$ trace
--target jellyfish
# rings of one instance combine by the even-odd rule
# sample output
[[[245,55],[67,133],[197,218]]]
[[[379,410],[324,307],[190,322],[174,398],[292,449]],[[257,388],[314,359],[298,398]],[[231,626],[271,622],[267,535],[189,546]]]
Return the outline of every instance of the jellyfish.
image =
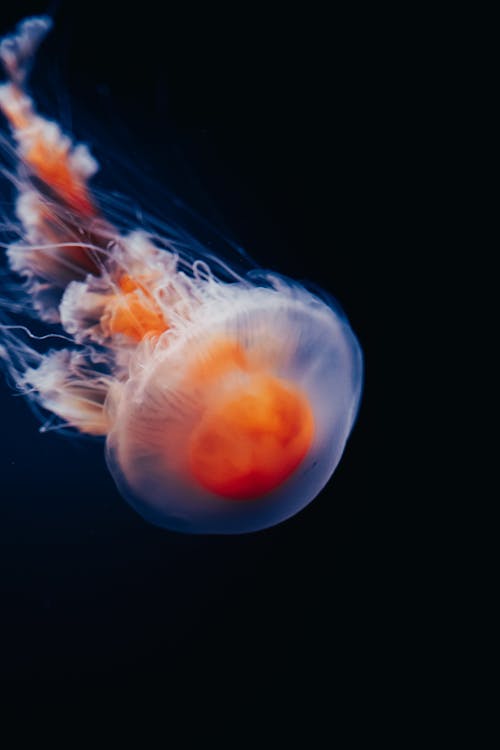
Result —
[[[64,433],[94,436],[104,441],[107,466],[123,498],[147,520],[166,529],[194,534],[240,534],[270,527],[296,514],[316,497],[336,469],[356,417],[362,389],[362,351],[346,317],[332,298],[275,273],[259,269],[244,273],[167,223],[159,233],[113,221],[88,185],[99,165],[85,145],[75,143],[55,122],[39,114],[26,84],[36,50],[53,23],[48,16],[27,18],[0,43],[0,56],[7,78],[0,88],[0,108],[9,126],[12,138],[2,137],[2,153],[13,167],[2,169],[16,190],[15,217],[4,223],[6,262],[0,277],[0,357],[8,379],[42,417],[41,432],[56,428]],[[16,314],[29,315],[47,330],[42,336],[11,320]]]

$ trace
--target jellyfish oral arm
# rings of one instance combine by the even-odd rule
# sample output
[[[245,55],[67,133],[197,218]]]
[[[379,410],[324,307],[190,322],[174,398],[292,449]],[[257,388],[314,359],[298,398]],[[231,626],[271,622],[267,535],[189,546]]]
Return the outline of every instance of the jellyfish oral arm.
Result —
[[[32,173],[53,190],[61,201],[83,216],[93,216],[96,212],[87,187],[87,180],[97,171],[97,164],[83,144],[73,147],[70,138],[64,135],[57,124],[38,115],[32,100],[26,92],[25,87],[35,52],[52,25],[50,17],[29,18],[19,25],[16,33],[6,37],[0,42],[0,56],[9,80],[0,87],[0,106],[11,125],[21,158]]]

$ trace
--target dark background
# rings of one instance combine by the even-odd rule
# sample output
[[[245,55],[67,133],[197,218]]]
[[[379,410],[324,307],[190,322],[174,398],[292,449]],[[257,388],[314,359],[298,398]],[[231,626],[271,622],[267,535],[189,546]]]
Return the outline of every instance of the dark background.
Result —
[[[390,291],[395,267],[404,288],[407,277],[400,250],[417,243],[408,212],[413,199],[407,176],[418,157],[408,93],[415,85],[410,65],[402,60],[408,26],[404,19],[396,42],[380,13],[333,11],[333,19],[313,7],[283,11],[246,6],[166,9],[160,19],[154,2],[137,3],[134,13],[111,3],[59,3],[55,30],[44,45],[33,83],[46,112],[57,116],[90,146],[103,167],[100,186],[113,185],[113,175],[122,175],[119,191],[134,190],[161,212],[157,196],[143,192],[141,180],[156,180],[179,194],[250,253],[259,265],[320,284],[343,305],[365,353],[366,383],[359,417],[337,472],[319,497],[299,515],[272,529],[241,537],[194,537],[178,535],[147,525],[120,497],[106,469],[101,445],[37,432],[38,425],[25,403],[2,386],[0,541],[1,677],[10,684],[119,685],[129,689],[156,684],[159,688],[201,685],[209,692],[215,676],[237,695],[250,679],[259,685],[256,695],[314,695],[325,678],[331,705],[368,695],[383,697],[388,684],[395,686],[418,645],[409,648],[407,628],[414,616],[406,598],[409,572],[400,562],[411,535],[409,520],[401,511],[409,485],[400,485],[387,394],[397,395],[402,374],[393,370],[398,324]],[[0,11],[0,33],[6,33],[23,15],[45,11],[44,3],[19,3]]]

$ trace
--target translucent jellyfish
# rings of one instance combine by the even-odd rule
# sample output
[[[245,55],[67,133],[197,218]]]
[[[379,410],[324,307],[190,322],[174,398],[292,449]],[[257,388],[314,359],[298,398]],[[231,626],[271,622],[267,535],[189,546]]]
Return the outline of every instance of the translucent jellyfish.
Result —
[[[3,138],[3,154],[16,168],[5,172],[17,187],[16,218],[5,225],[7,268],[1,277],[2,312],[0,355],[10,380],[45,417],[41,430],[53,429],[104,437],[108,467],[122,495],[146,520],[169,529],[191,533],[242,533],[269,527],[297,513],[318,495],[337,467],[355,419],[362,388],[362,352],[345,316],[330,299],[274,273],[253,271],[242,275],[175,226],[165,225],[161,237],[139,228],[123,229],[100,208],[88,185],[98,166],[85,145],[75,145],[56,123],[38,114],[25,85],[33,55],[52,23],[48,17],[28,18],[0,43],[0,56],[8,78],[0,88],[0,106],[12,130],[12,143]],[[50,332],[40,336],[8,319],[20,312],[44,323]]]

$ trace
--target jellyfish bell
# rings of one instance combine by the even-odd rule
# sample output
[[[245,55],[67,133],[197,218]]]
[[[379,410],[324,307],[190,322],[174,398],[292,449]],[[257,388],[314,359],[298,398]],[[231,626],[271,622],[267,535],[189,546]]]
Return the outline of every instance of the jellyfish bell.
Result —
[[[336,469],[356,415],[361,391],[362,361],[359,345],[348,324],[339,313],[298,285],[285,284],[281,278],[274,287],[266,288],[242,284],[216,286],[199,305],[188,324],[166,331],[152,347],[151,343],[137,350],[133,376],[121,387],[111,391],[107,406],[111,426],[106,445],[107,464],[123,496],[148,521],[170,529],[192,533],[242,533],[269,527],[297,513],[316,497]]]

